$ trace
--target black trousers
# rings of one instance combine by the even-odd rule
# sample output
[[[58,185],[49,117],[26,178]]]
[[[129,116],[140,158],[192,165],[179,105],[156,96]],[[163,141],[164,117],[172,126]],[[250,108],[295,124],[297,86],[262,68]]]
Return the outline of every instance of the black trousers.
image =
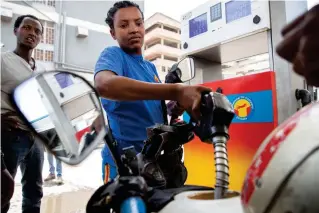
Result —
[[[13,130],[9,131],[1,131],[1,148],[4,155],[4,162],[8,170],[14,179],[17,173],[17,169],[20,165],[22,176],[21,182],[22,186],[22,213],[40,213],[41,200],[43,196],[42,186],[43,182],[42,177],[42,173],[44,157],[44,152],[43,145],[36,139],[32,139],[27,132],[19,130]],[[1,213],[5,213],[9,211],[10,203],[1,209]]]

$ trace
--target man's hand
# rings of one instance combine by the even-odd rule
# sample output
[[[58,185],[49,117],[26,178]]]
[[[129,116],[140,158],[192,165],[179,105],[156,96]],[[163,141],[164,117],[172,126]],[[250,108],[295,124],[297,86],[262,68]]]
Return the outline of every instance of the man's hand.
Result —
[[[308,84],[319,87],[319,5],[317,5],[305,13],[289,24],[282,30],[282,34],[284,38],[282,42],[278,45],[276,50],[279,56],[280,56],[293,64],[293,68],[296,73],[305,77]]]
[[[200,109],[201,103],[202,93],[205,92],[209,92],[213,91],[209,88],[202,86],[187,86],[181,85],[178,89],[177,97],[177,101],[181,108],[186,110],[195,120],[199,120],[201,115]]]

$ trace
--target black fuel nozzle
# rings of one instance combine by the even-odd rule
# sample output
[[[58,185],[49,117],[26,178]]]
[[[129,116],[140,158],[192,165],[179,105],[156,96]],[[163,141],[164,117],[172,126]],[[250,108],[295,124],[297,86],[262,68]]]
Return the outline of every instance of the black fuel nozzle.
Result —
[[[214,199],[223,199],[228,189],[229,181],[229,170],[227,150],[227,146],[226,144],[229,139],[228,129],[235,114],[232,106],[226,96],[220,93],[216,92],[202,94],[201,107],[201,117],[199,121],[197,122],[190,121],[193,125],[195,124],[194,130],[195,134],[199,137],[201,141],[206,143],[213,144],[214,148],[214,153],[215,167],[216,177],[215,184]]]
[[[232,120],[235,114],[233,108],[231,104],[225,95],[218,93],[213,92],[207,93],[202,95],[201,118],[196,124],[194,131],[197,136],[204,142],[206,141],[210,141],[213,137],[217,135],[224,136],[228,139],[229,137],[228,130]]]

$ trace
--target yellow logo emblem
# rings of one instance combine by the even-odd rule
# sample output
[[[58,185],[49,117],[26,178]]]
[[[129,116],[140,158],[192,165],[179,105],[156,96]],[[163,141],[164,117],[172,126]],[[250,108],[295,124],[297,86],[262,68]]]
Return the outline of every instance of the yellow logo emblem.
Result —
[[[243,96],[240,96],[233,102],[233,106],[235,113],[236,114],[238,119],[242,120],[246,120],[251,113],[254,108],[252,101],[248,98]]]
[[[154,77],[155,82],[159,83],[160,82],[157,76],[155,74]]]

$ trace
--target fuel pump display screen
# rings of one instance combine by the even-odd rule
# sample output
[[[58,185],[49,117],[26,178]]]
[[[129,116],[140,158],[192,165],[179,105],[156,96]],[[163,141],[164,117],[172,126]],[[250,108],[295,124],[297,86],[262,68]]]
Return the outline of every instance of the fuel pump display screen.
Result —
[[[189,23],[189,37],[191,38],[200,34],[207,32],[208,29],[207,24],[207,13],[205,13],[197,17],[190,20]]]
[[[59,73],[55,75],[55,77],[61,88],[62,89],[67,87],[73,84],[73,82],[71,78],[71,75],[64,73]]]
[[[251,13],[251,2],[250,0],[246,1],[240,0],[233,0],[229,2],[228,1],[225,5],[226,15],[226,23],[230,23],[231,22],[239,19],[250,15]]]

